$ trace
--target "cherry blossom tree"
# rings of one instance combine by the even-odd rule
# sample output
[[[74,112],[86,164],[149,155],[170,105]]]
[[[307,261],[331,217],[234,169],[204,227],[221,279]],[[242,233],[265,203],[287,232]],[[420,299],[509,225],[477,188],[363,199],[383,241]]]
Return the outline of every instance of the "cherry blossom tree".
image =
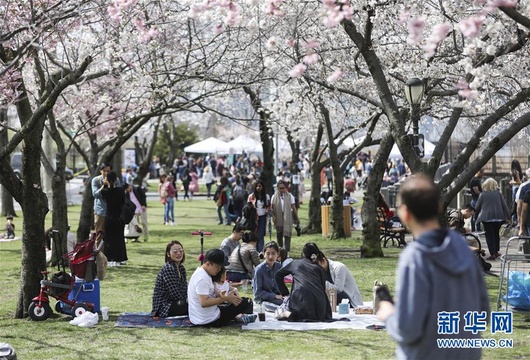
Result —
[[[271,0],[263,3],[256,1],[229,2],[212,0],[193,5],[191,13],[208,14],[208,19],[217,22],[216,33],[228,40],[245,26],[251,38],[245,44],[245,54],[254,50],[255,73],[263,74],[262,78],[302,77],[325,88],[351,95],[356,100],[362,100],[357,109],[358,113],[365,116],[378,110],[384,114],[383,123],[392,136],[381,136],[381,146],[375,162],[377,169],[370,178],[368,193],[377,193],[381,182],[381,168],[386,162],[392,143],[396,141],[405,160],[414,173],[421,171],[432,175],[439,165],[450,136],[463,127],[476,127],[475,133],[439,184],[444,191],[444,202],[448,203],[480,167],[508,141],[528,125],[528,79],[512,76],[526,72],[528,53],[529,5],[525,2],[495,0],[468,2],[441,1],[437,2],[411,1],[400,3],[389,1],[313,1],[302,2]],[[406,134],[410,128],[408,104],[404,100],[403,87],[407,79],[413,76],[422,77],[426,87],[425,97],[419,112],[436,117],[445,127],[432,157],[427,163],[418,158]],[[363,219],[366,226],[363,256],[381,256],[375,217],[375,198],[365,195]],[[476,150],[483,153],[467,166],[470,157]],[[223,17],[239,19],[236,26],[223,21]],[[312,121],[307,121],[307,127],[317,128]]]

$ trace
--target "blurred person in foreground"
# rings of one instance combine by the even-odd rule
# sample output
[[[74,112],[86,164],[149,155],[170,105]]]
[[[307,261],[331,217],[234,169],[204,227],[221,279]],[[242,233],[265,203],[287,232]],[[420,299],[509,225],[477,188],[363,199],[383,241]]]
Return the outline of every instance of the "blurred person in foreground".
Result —
[[[398,342],[397,359],[481,359],[481,348],[439,348],[437,339],[467,339],[480,338],[480,333],[464,330],[466,323],[463,316],[469,311],[485,312],[486,321],[490,309],[487,291],[480,267],[461,235],[450,229],[442,228],[439,222],[440,202],[440,193],[432,179],[420,174],[404,182],[398,194],[398,216],[411,231],[416,240],[408,245],[400,256],[397,270],[396,289],[396,304],[391,303],[391,298],[381,299],[378,317],[385,322],[388,333]],[[444,327],[443,313],[453,313],[460,321],[450,321],[454,328],[450,331]]]

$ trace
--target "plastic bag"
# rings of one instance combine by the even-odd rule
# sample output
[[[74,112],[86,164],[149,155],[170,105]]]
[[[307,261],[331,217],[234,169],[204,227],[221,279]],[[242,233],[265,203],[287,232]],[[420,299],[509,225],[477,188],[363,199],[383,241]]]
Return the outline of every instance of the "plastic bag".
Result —
[[[525,273],[516,271],[509,272],[509,279],[507,292],[507,296],[504,296],[503,300],[508,302],[507,303],[515,309],[526,310],[530,310],[530,274]]]

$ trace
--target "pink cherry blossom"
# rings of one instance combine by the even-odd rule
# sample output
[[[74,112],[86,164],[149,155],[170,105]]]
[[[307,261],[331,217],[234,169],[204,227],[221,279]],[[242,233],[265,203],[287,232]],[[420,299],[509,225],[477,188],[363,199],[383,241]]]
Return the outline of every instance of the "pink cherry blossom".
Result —
[[[295,65],[292,70],[289,71],[289,76],[295,78],[301,77],[303,75],[307,68],[303,63],[298,63],[300,64]]]
[[[408,8],[401,12],[399,16],[398,23],[403,25],[406,24],[410,17],[410,9]]]
[[[268,49],[272,49],[276,47],[278,45],[278,41],[277,41],[276,37],[273,36],[268,39],[265,45]]]
[[[303,47],[307,49],[316,49],[319,45],[320,44],[318,40],[319,39],[311,39],[306,42],[302,44]]]
[[[418,44],[421,42],[422,36],[422,31],[424,27],[425,23],[424,19],[420,17],[421,18],[417,18],[411,19],[408,23],[408,28],[409,32],[408,41],[411,44]]]
[[[470,17],[463,21],[458,24],[459,29],[465,37],[476,37],[480,34],[481,27],[486,17],[482,16],[472,16],[474,17]]]
[[[448,23],[442,23],[434,26],[431,34],[426,41],[424,48],[426,52],[426,57],[429,58],[434,56],[436,50],[439,44],[447,35],[451,28],[451,25]]]
[[[318,63],[318,54],[316,53],[310,53],[312,54],[305,55],[303,59],[303,62],[308,65],[315,64],[317,61]]]
[[[328,83],[332,83],[338,80],[343,77],[344,74],[342,70],[340,69],[336,69],[329,77],[328,75],[327,81]]]
[[[224,28],[222,24],[218,24],[215,26],[214,27],[213,31],[215,35],[218,35],[224,32],[225,29]]]
[[[283,0],[267,0],[265,4],[263,6],[263,11],[268,15],[282,16],[284,15],[284,11],[280,9],[280,5],[282,4]]]
[[[517,0],[493,0],[490,4],[490,6],[495,7],[516,7],[518,2]]]
[[[322,4],[326,10],[326,17],[323,21],[324,25],[330,28],[336,27],[344,20],[350,20],[353,15],[353,9],[350,5],[350,1],[346,0],[339,2],[342,3],[338,5],[336,1],[331,1],[327,0],[322,2]]]
[[[464,97],[462,98],[470,99],[472,96],[472,91],[469,86],[469,85],[463,78],[459,79],[455,87],[459,90],[458,92],[459,96]]]
[[[240,18],[239,8],[235,5],[235,4],[231,3],[228,6],[228,11],[227,15],[224,20],[225,25],[229,26],[233,26],[237,24],[239,22]]]
[[[120,22],[122,18],[121,15],[121,11],[117,8],[114,6],[110,5],[107,9],[109,16],[112,20],[116,22]]]

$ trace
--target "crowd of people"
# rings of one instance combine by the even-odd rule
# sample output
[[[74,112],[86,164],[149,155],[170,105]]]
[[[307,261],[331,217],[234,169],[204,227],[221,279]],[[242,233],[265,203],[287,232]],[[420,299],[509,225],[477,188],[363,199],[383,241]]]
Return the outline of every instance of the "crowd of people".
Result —
[[[449,223],[460,232],[474,232],[483,230],[489,254],[486,260],[496,260],[501,256],[500,249],[500,228],[505,224],[517,229],[517,235],[526,236],[530,235],[530,213],[528,209],[530,202],[530,168],[523,172],[518,161],[513,159],[511,166],[511,178],[509,183],[512,188],[511,209],[508,205],[508,202],[501,193],[498,182],[492,177],[484,179],[484,170],[480,169],[471,180],[468,185],[471,196],[471,202],[461,209],[449,211]],[[464,228],[464,220],[470,218],[470,228]]]
[[[220,224],[234,225],[231,234],[219,244],[219,248],[207,251],[201,264],[188,279],[184,263],[186,256],[182,243],[175,240],[168,243],[165,249],[165,263],[155,281],[151,315],[161,317],[186,315],[194,325],[219,327],[234,322],[249,323],[255,321],[254,302],[264,304],[267,309],[280,310],[275,316],[288,321],[299,322],[315,321],[328,322],[333,321],[329,292],[335,292],[337,302],[347,302],[353,308],[364,305],[362,297],[354,277],[344,264],[326,257],[316,244],[311,242],[304,244],[300,258],[290,258],[292,232],[299,224],[296,202],[283,179],[277,182],[274,195],[270,198],[264,190],[264,184],[251,175],[239,176],[224,172],[215,191],[211,185],[207,194],[216,201]],[[385,322],[389,333],[399,343],[398,354],[402,358],[411,357],[453,356],[455,350],[435,348],[437,314],[441,311],[490,311],[486,289],[479,266],[458,232],[466,232],[464,220],[472,217],[484,227],[491,260],[499,256],[499,225],[512,219],[512,215],[493,178],[483,180],[481,170],[469,184],[475,200],[463,209],[454,211],[448,222],[456,231],[440,226],[440,193],[433,181],[421,175],[403,181],[398,194],[396,216],[412,233],[415,239],[401,254],[397,274],[396,298],[380,295],[378,317]],[[145,193],[121,179],[104,163],[100,168],[101,175],[92,179],[96,234],[101,228],[106,240],[104,253],[112,264],[126,264],[127,258],[124,238],[123,205],[127,200],[134,204],[135,217],[140,225],[145,211]],[[513,194],[516,205],[515,217],[521,233],[527,234],[529,221],[530,183],[530,168],[523,175],[521,170],[514,171],[513,184],[519,187]],[[165,206],[164,224],[175,225],[174,206],[177,190],[173,174],[161,174],[158,193]],[[274,225],[277,240],[264,243],[268,218]],[[251,283],[253,298],[241,296],[238,287]],[[212,186],[215,182],[214,171],[206,166],[204,177]],[[193,200],[193,187],[183,184],[185,199]],[[182,176],[194,181],[193,169],[183,168]],[[480,357],[480,350],[460,351],[470,358]],[[128,223],[128,231],[138,231],[133,221]],[[356,165],[356,174],[362,176],[365,168]],[[355,181],[347,184],[347,190],[355,191]],[[455,289],[459,293],[458,301],[450,295]],[[481,335],[464,332],[465,336],[473,338]],[[230,200],[231,210],[225,206]],[[292,283],[290,290],[286,283]]]

